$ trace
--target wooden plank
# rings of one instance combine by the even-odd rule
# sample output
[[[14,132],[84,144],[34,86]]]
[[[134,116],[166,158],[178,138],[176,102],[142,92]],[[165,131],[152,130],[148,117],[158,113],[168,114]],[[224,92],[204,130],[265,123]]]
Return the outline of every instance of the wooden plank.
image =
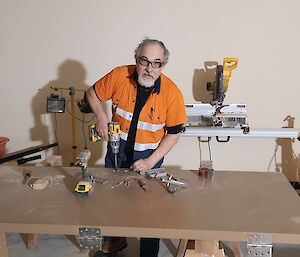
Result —
[[[243,253],[241,249],[240,244],[239,242],[231,242],[231,247],[234,254],[234,257],[244,257]]]
[[[214,254],[215,246],[218,242],[216,241],[208,241],[200,240],[196,240],[195,243],[195,252],[206,254],[209,256]]]
[[[225,254],[223,250],[219,246],[219,241],[214,241],[200,240],[196,240],[195,243],[195,252],[198,253],[202,254],[204,256],[224,257],[225,257]]]
[[[132,182],[129,186],[122,185],[113,187],[109,186],[134,173],[123,171],[117,172],[107,169],[91,168],[90,172],[109,181],[107,185],[96,184],[94,192],[90,197],[83,199],[76,198],[73,193],[77,180],[81,173],[80,168],[46,167],[30,167],[33,176],[44,176],[63,175],[64,179],[58,183],[49,185],[43,190],[34,190],[28,186],[23,184],[23,167],[14,167],[0,166],[0,203],[2,211],[0,213],[0,230],[7,232],[61,234],[78,234],[79,227],[99,227],[104,236],[114,236],[176,238],[203,240],[247,241],[247,232],[258,232],[271,234],[273,243],[300,243],[300,199],[284,176],[280,173],[252,172],[216,172],[212,181],[201,184],[198,175],[190,171],[168,170],[175,178],[187,181],[187,188],[172,194],[168,193],[162,185],[155,180],[147,180],[151,191],[147,193],[136,183]],[[235,211],[238,206],[239,212]]]
[[[38,236],[39,235],[30,233],[28,234],[27,235],[27,241],[26,245],[28,249],[34,249],[36,247],[37,243]]]
[[[204,254],[196,252],[194,249],[187,249],[184,257],[207,257],[205,256],[204,255]]]
[[[8,257],[7,247],[6,243],[5,234],[4,232],[0,232],[0,257]]]
[[[180,239],[177,252],[176,257],[183,257],[185,256],[185,252],[187,247],[188,240],[184,239]]]

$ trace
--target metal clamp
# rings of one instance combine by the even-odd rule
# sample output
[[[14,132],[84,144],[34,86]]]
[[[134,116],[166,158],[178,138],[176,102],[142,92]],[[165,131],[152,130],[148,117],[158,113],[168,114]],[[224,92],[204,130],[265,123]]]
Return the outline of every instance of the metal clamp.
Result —
[[[167,175],[167,174],[164,168],[158,168],[154,169],[144,170],[140,172],[140,175],[149,177],[153,178],[157,178],[162,177]]]
[[[272,238],[270,234],[253,233],[249,233],[247,239],[247,247],[248,253],[247,257],[258,257],[256,256],[265,257],[272,257]]]
[[[173,178],[173,175],[172,175],[167,178],[161,178],[161,182],[163,183],[167,183],[166,184],[167,187],[171,185],[173,185],[181,187],[186,187],[186,183],[181,181],[179,181]]]
[[[101,250],[102,239],[100,229],[98,228],[79,228],[79,245],[81,249],[99,249]]]

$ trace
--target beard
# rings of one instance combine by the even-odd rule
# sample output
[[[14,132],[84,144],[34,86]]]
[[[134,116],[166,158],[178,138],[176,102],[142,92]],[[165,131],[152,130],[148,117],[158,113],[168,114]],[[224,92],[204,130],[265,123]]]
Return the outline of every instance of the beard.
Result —
[[[151,77],[144,76],[143,74],[139,74],[138,77],[138,83],[142,86],[149,88],[154,86],[155,80]]]

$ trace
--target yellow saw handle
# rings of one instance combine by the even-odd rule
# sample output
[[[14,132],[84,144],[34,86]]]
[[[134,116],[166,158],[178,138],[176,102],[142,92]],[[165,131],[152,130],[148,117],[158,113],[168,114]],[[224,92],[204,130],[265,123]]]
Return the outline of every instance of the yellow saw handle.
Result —
[[[231,71],[235,69],[236,68],[238,63],[238,59],[234,57],[226,57],[228,58],[224,58],[223,63],[223,79],[224,87],[225,91],[227,91],[230,77],[231,77]]]

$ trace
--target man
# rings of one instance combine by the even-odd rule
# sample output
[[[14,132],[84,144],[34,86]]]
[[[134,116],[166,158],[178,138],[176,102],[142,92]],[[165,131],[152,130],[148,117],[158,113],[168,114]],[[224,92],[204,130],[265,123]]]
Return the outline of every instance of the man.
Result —
[[[130,168],[137,172],[141,172],[142,170],[160,167],[163,161],[164,156],[171,150],[178,141],[186,119],[183,96],[178,88],[169,78],[162,74],[162,70],[168,61],[169,51],[161,41],[145,38],[135,50],[135,57],[136,65],[132,65],[117,67],[94,84],[87,92],[87,98],[91,108],[96,117],[96,124],[98,133],[108,141],[108,126],[109,120],[101,102],[112,99],[112,120],[120,124],[121,133],[120,150],[118,156],[118,161],[120,168]],[[104,256],[113,256],[128,245],[125,238],[105,238],[101,251],[95,253],[95,257]],[[157,257],[159,246],[159,239],[140,238],[140,257]],[[108,146],[105,161],[105,167],[114,167],[114,158],[110,148]]]

